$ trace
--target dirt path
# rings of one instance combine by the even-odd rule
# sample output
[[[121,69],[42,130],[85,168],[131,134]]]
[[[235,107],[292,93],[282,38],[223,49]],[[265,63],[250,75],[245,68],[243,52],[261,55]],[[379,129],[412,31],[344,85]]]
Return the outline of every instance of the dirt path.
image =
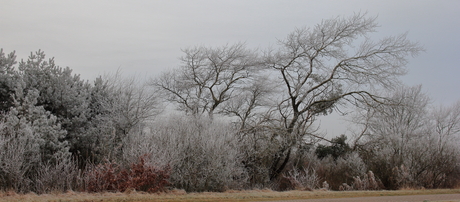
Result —
[[[440,194],[436,195],[420,195],[398,196],[391,196],[369,197],[364,197],[346,198],[324,199],[311,199],[299,200],[295,200],[277,201],[280,202],[432,202],[436,201],[439,202],[443,201],[456,202],[460,202],[460,194]]]

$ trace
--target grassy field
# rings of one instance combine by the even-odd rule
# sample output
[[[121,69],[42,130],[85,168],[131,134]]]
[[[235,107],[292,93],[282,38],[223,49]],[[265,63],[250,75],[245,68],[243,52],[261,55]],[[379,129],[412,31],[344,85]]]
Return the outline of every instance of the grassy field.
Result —
[[[229,191],[222,193],[207,192],[201,193],[186,193],[182,191],[172,191],[171,193],[151,194],[135,192],[125,193],[79,193],[73,192],[50,194],[37,195],[32,193],[30,194],[17,194],[13,192],[0,192],[0,201],[23,201],[28,202],[35,201],[39,202],[43,201],[60,202],[75,202],[79,201],[86,202],[94,201],[113,202],[140,202],[155,201],[164,202],[185,201],[189,202],[208,201],[261,201],[280,200],[303,199],[334,198],[356,197],[375,196],[417,195],[434,194],[449,194],[460,193],[460,189],[439,189],[435,190],[410,190],[388,191],[348,191],[344,192],[332,191],[297,191],[277,192],[269,190],[234,191]]]

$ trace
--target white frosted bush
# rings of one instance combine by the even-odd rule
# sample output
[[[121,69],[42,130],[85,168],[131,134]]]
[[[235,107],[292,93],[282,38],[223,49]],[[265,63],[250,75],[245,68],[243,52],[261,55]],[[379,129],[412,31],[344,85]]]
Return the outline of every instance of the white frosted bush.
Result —
[[[244,170],[241,165],[241,155],[238,149],[238,142],[236,137],[234,128],[229,124],[215,120],[185,116],[173,116],[173,117],[157,121],[152,124],[149,131],[144,131],[133,134],[125,139],[124,149],[124,158],[126,162],[131,162],[138,158],[139,155],[148,154],[150,157],[150,163],[163,166],[168,165],[172,166],[171,179],[171,183],[177,188],[184,189],[188,191],[221,191],[228,188],[240,188],[246,180]]]

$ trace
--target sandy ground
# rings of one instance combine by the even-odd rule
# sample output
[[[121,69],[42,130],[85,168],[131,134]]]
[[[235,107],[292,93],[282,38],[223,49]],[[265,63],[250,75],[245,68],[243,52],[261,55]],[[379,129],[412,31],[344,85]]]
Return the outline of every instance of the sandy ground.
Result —
[[[391,196],[369,197],[363,197],[347,198],[325,199],[311,199],[299,200],[295,200],[277,201],[280,202],[436,202],[460,202],[460,194],[440,194],[436,195],[421,195],[399,196]]]

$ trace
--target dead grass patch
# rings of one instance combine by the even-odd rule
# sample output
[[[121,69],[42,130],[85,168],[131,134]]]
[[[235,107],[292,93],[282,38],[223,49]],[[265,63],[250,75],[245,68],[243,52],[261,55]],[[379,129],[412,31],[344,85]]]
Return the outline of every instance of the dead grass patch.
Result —
[[[249,201],[307,199],[334,198],[359,197],[384,196],[410,195],[441,194],[451,194],[460,193],[460,189],[413,190],[383,191],[301,191],[297,190],[295,191],[277,192],[264,189],[262,190],[230,190],[220,193],[213,192],[193,193],[186,193],[182,190],[173,190],[167,193],[148,194],[150,193],[132,191],[129,193],[112,193],[108,192],[100,193],[81,193],[70,191],[58,194],[46,194],[38,195],[34,193],[24,194],[19,194],[8,192],[0,192],[0,202],[17,202],[21,201],[28,202],[42,202],[46,201],[55,202],[85,202],[96,201],[113,202],[117,201],[134,202],[142,202],[155,201],[164,202],[185,201],[189,202],[202,201],[221,201],[225,202],[230,201]]]

